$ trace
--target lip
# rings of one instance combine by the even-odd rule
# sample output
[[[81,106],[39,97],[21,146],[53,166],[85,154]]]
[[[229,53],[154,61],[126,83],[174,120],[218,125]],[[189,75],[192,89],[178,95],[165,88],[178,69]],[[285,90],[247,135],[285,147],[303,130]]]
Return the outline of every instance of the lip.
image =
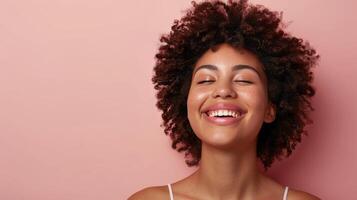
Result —
[[[215,110],[231,110],[236,111],[240,113],[242,115],[246,113],[246,111],[237,105],[236,104],[228,103],[218,103],[214,104],[210,106],[209,106],[202,111],[203,113],[207,113],[207,112]]]
[[[244,116],[246,112],[247,111],[235,104],[227,103],[217,103],[212,105],[207,107],[208,108],[203,109],[202,114],[204,119],[216,125],[221,125],[223,126],[228,125],[232,125],[238,123]],[[237,118],[229,117],[212,117],[208,116],[208,112],[215,110],[232,110],[240,113],[240,114]]]

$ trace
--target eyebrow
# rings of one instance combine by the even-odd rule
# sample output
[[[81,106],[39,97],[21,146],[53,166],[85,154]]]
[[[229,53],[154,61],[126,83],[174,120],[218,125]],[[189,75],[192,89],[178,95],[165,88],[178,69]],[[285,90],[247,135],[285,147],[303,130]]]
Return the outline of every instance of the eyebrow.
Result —
[[[237,71],[245,69],[248,69],[253,71],[258,74],[259,78],[261,78],[261,76],[257,69],[256,69],[253,67],[249,65],[241,64],[237,64],[239,65],[235,65],[232,67],[232,71]],[[208,64],[204,65],[202,65],[196,68],[193,73],[194,75],[198,70],[203,69],[207,69],[211,70],[218,71],[218,70],[217,66]]]

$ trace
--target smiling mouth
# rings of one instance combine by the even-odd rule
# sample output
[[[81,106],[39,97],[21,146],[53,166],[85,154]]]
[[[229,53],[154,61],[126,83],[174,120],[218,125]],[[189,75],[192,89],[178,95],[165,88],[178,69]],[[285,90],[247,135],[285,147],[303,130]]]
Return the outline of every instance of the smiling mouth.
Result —
[[[221,109],[223,110],[212,110],[205,112],[206,115],[210,117],[216,117],[223,118],[227,117],[238,118],[243,114],[239,111],[231,110],[225,110]]]
[[[230,111],[232,112],[226,111],[210,111],[202,113],[203,114],[203,118],[209,122],[215,125],[221,126],[232,125],[238,124],[244,116],[245,115],[244,113],[236,112]]]

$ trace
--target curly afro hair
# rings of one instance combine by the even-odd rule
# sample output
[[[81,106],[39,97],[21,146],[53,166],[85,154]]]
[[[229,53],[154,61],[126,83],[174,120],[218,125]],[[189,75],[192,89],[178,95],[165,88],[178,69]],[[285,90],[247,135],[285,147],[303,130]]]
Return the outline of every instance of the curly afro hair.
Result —
[[[199,3],[192,1],[193,7],[187,10],[182,18],[174,21],[169,34],[163,34],[160,39],[161,44],[158,52],[155,56],[156,62],[152,79],[158,100],[156,105],[162,112],[164,131],[172,140],[172,148],[180,152],[185,151],[185,161],[188,166],[198,166],[201,156],[201,140],[194,134],[187,117],[187,98],[190,87],[193,68],[196,61],[209,49],[215,51],[215,47],[223,42],[237,48],[244,48],[257,55],[264,66],[264,71],[268,79],[268,97],[270,101],[276,108],[276,117],[273,123],[264,123],[258,135],[257,142],[257,156],[263,163],[265,170],[269,168],[275,159],[281,160],[282,155],[289,156],[301,140],[303,134],[308,135],[304,126],[313,122],[308,116],[308,112],[314,110],[309,99],[316,93],[312,85],[313,75],[311,70],[317,63],[319,56],[309,43],[284,31],[285,26],[282,21],[282,13],[274,12],[261,5],[253,5],[244,0],[235,1],[230,0],[226,3],[219,1],[206,1]]]

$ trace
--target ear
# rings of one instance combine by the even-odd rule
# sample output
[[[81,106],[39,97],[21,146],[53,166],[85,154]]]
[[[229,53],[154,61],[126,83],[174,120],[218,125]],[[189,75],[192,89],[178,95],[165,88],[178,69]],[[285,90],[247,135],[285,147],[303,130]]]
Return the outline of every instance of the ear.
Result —
[[[269,123],[273,122],[275,120],[276,114],[276,106],[273,104],[269,102],[269,104],[267,108],[265,113],[264,122]]]

